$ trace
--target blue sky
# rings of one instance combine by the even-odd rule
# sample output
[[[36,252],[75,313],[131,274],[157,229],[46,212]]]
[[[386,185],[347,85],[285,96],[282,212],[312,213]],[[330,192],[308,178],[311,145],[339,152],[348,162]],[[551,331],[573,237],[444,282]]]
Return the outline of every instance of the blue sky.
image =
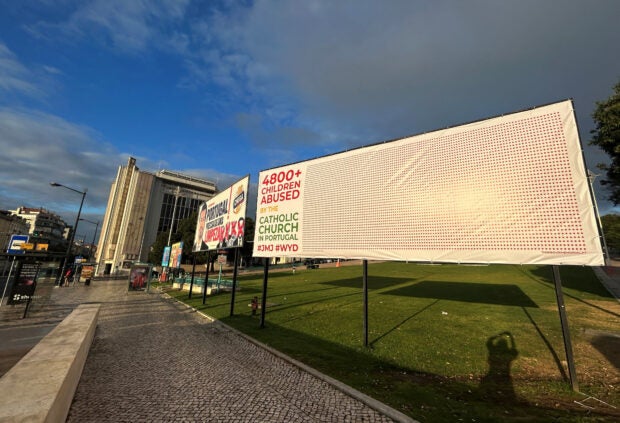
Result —
[[[51,209],[73,223],[79,202],[78,194],[48,185],[51,180],[88,192],[84,212],[88,219],[101,221],[116,168],[133,155],[142,170],[170,169],[216,180],[221,188],[249,173],[254,183],[260,170],[351,148],[495,116],[573,97],[588,167],[596,171],[596,164],[606,157],[587,144],[593,124],[590,116],[596,101],[606,99],[620,78],[620,33],[617,29],[620,7],[618,0],[397,1],[300,1],[80,0],[0,0],[0,209],[8,209],[23,205]],[[600,189],[596,194],[602,214],[613,210]],[[82,227],[78,232],[90,239],[93,228]]]

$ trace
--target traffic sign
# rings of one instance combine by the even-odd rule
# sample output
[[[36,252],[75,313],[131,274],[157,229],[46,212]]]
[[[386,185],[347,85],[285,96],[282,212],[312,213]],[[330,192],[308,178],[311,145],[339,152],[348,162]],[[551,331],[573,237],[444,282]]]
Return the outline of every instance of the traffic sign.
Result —
[[[7,253],[12,254],[24,254],[25,252],[23,248],[22,244],[28,243],[29,239],[29,235],[19,235],[15,234],[11,236],[11,237],[7,251]]]

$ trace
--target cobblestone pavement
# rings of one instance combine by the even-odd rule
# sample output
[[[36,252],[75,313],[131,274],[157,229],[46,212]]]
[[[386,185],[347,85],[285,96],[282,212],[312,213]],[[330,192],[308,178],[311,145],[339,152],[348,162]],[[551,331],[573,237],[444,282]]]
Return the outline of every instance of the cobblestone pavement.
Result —
[[[210,322],[184,306],[155,294],[126,291],[126,281],[95,281],[92,287],[60,288],[66,293],[64,302],[70,303],[72,298],[102,303],[97,331],[68,418],[68,422],[367,422],[388,422],[392,420],[320,380],[219,325]]]

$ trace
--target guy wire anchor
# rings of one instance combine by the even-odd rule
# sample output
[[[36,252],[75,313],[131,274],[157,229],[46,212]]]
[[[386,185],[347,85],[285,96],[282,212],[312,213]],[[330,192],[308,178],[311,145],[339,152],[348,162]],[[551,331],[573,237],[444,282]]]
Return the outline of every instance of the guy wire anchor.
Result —
[[[598,399],[592,396],[588,396],[582,400],[579,401],[575,400],[574,402],[583,407],[586,408],[593,410],[595,409],[595,407],[587,405],[584,403],[590,400],[593,400],[612,408],[616,409],[617,407],[615,406]],[[587,394],[583,394],[584,396]]]

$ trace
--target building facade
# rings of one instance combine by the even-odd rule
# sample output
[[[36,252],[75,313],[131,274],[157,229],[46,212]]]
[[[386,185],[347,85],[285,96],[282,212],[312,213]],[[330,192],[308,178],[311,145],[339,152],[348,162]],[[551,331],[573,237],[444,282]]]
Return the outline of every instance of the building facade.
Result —
[[[27,232],[30,236],[31,242],[43,245],[48,245],[47,249],[59,251],[65,249],[73,227],[67,225],[61,217],[43,208],[38,208],[20,207],[15,210],[11,210],[10,213],[22,219],[26,222],[28,227]]]
[[[15,215],[10,211],[6,210],[0,210],[0,247],[2,252],[6,252],[12,235],[25,235],[29,233],[29,226],[27,221]]]
[[[205,180],[175,172],[164,170],[153,173],[140,171],[134,158],[130,157],[127,164],[119,167],[116,178],[112,184],[97,249],[96,260],[98,264],[97,274],[111,274],[123,269],[127,269],[135,262],[146,262],[150,247],[161,232],[171,233],[175,231],[179,221],[188,217],[197,210],[201,203],[213,197],[217,191],[215,183]]]

